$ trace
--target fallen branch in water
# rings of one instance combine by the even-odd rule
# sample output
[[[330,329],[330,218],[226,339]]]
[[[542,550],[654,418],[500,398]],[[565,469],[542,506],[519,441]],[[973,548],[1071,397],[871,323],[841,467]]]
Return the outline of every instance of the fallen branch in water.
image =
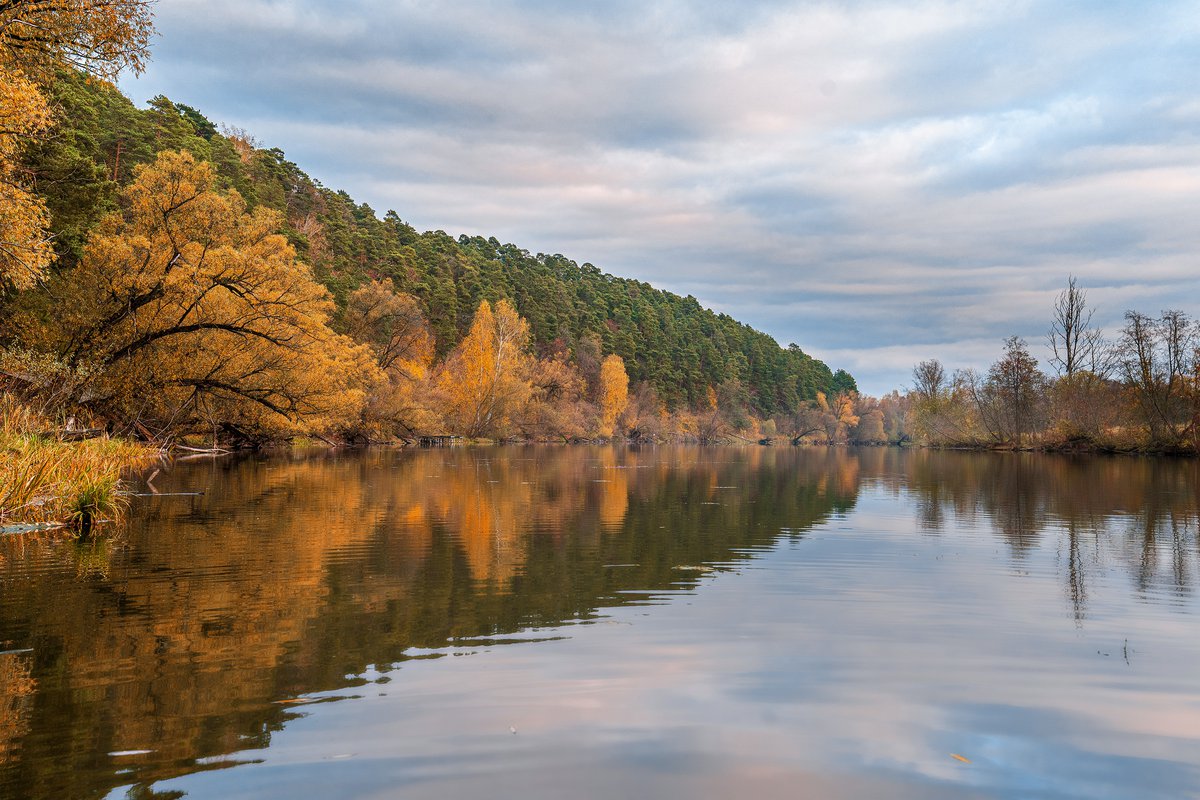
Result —
[[[209,448],[197,448],[181,445],[175,445],[175,449],[197,454],[210,455],[229,455],[232,451],[222,448],[217,447]]]

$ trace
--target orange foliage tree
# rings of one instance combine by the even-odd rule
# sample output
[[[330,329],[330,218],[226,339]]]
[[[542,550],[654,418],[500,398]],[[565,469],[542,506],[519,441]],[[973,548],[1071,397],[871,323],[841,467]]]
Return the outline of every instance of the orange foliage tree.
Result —
[[[50,126],[51,116],[46,102],[33,83],[18,73],[8,73],[0,65],[0,291],[29,288],[40,278],[53,259],[53,250],[46,232],[49,216],[43,201],[32,192],[18,171],[17,160],[21,148],[25,141],[44,132]]]
[[[494,308],[485,300],[480,303],[468,334],[443,364],[437,379],[437,385],[442,397],[445,419],[454,432],[470,437],[507,434],[516,415],[530,398],[532,390],[530,379],[532,360],[526,351],[529,339],[528,323],[520,317],[508,300],[500,300]]]
[[[52,122],[49,108],[31,77],[44,77],[61,67],[76,68],[110,80],[123,68],[142,69],[152,31],[150,3],[139,0],[0,0],[0,293],[30,287],[41,277],[55,257],[46,230],[50,218],[43,201],[33,193],[16,165],[22,145],[45,132]]]
[[[567,440],[587,438],[595,408],[586,398],[586,381],[576,366],[569,361],[565,353],[559,353],[555,357],[539,359],[530,372],[532,393],[518,423],[522,433],[533,438],[549,438]]]
[[[821,413],[821,419],[830,443],[836,442],[845,438],[848,429],[859,424],[859,417],[855,412],[855,398],[853,394],[848,392],[841,392],[828,396],[822,392],[817,392],[817,405]]]
[[[416,298],[411,295],[396,292],[391,279],[369,281],[350,295],[342,316],[342,327],[355,341],[367,344],[374,355],[376,363],[386,377],[371,394],[363,416],[368,427],[388,436],[396,435],[407,436],[423,430],[432,430],[440,423],[432,409],[430,379],[435,350],[435,339]]]
[[[334,429],[356,420],[367,390],[381,378],[369,349],[333,332],[328,324],[335,305],[278,230],[283,222],[277,213],[261,207],[250,213],[240,195],[215,192],[213,169],[186,153],[166,153],[140,170],[124,196],[125,211],[105,218],[90,237],[80,266],[48,286],[49,305],[25,310],[15,322],[22,342],[90,375],[76,399],[118,418],[172,423],[219,419],[233,433],[266,434]]]
[[[0,58],[11,68],[33,74],[48,72],[60,66],[75,68],[108,79],[127,67],[140,71],[148,54],[148,42],[153,31],[151,5],[147,0],[3,0],[0,4]]]
[[[611,354],[605,358],[601,366],[600,377],[600,435],[607,438],[612,436],[617,419],[625,410],[628,404],[628,387],[629,383],[623,360],[619,355]]]

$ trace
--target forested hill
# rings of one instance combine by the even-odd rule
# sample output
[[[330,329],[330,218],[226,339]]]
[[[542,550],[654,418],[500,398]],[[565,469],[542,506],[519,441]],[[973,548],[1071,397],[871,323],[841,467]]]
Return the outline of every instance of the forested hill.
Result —
[[[237,190],[251,207],[267,206],[285,214],[289,239],[340,303],[367,278],[391,278],[397,288],[418,297],[435,333],[439,355],[449,350],[466,334],[479,301],[509,298],[530,324],[534,344],[540,353],[569,352],[578,357],[589,349],[621,355],[632,382],[649,381],[669,408],[702,406],[712,386],[734,386],[760,415],[785,412],[821,392],[854,389],[854,379],[843,371],[834,372],[793,345],[782,349],[772,337],[703,307],[692,297],[681,297],[638,281],[616,277],[559,255],[534,254],[492,238],[460,236],[457,240],[441,231],[420,233],[390,210],[381,219],[373,209],[310,178],[280,150],[262,148],[243,131],[221,130],[194,108],[159,97],[141,111],[111,85],[65,73],[49,90],[59,118],[53,135],[30,149],[26,163],[51,211],[60,268],[70,268],[80,257],[87,232],[103,215],[117,206],[120,188],[131,180],[135,166],[152,161],[160,150],[186,150],[214,165],[225,187]]]

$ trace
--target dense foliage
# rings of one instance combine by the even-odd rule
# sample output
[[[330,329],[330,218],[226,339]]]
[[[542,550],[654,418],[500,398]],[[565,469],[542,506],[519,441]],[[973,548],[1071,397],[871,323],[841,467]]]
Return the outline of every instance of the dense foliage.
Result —
[[[262,149],[246,132],[219,129],[195,109],[158,97],[141,111],[114,88],[72,72],[62,72],[47,91],[58,121],[53,135],[34,144],[26,154],[25,163],[49,209],[60,271],[70,271],[80,263],[87,237],[104,216],[121,205],[121,189],[132,181],[137,166],[152,163],[162,151],[185,151],[212,165],[217,188],[236,191],[250,213],[262,207],[280,213],[280,227],[298,254],[343,308],[354,291],[374,280],[389,279],[396,292],[415,296],[432,331],[438,357],[447,355],[467,334],[480,302],[508,299],[528,324],[533,354],[545,358],[563,354],[577,363],[595,349],[622,357],[631,384],[648,383],[668,410],[704,407],[710,388],[739,383],[750,411],[761,416],[789,412],[818,394],[854,389],[853,378],[806,355],[795,345],[782,349],[772,338],[730,318],[705,309],[692,297],[680,297],[638,281],[614,277],[559,255],[533,255],[516,246],[481,237],[451,237],[440,231],[420,233],[390,211],[381,218],[373,209],[314,181],[276,149]]]

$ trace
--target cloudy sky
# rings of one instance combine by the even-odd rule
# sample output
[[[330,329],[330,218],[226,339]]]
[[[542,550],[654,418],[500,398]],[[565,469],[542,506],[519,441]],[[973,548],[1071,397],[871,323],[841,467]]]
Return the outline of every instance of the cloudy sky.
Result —
[[[937,356],[951,366],[987,366],[1010,334],[1024,335],[1040,356],[1051,305],[1070,274],[1078,276],[1105,327],[1116,328],[1125,309],[1200,308],[1200,2],[939,1],[935,2],[651,2],[647,0],[438,2],[427,0],[159,0],[154,60],[144,75],[121,84],[138,103],[162,93],[280,148],[317,179],[383,211],[393,209],[418,228],[491,235],[534,252],[554,252],[688,295],[852,372],[872,394],[906,384],[914,361]]]

